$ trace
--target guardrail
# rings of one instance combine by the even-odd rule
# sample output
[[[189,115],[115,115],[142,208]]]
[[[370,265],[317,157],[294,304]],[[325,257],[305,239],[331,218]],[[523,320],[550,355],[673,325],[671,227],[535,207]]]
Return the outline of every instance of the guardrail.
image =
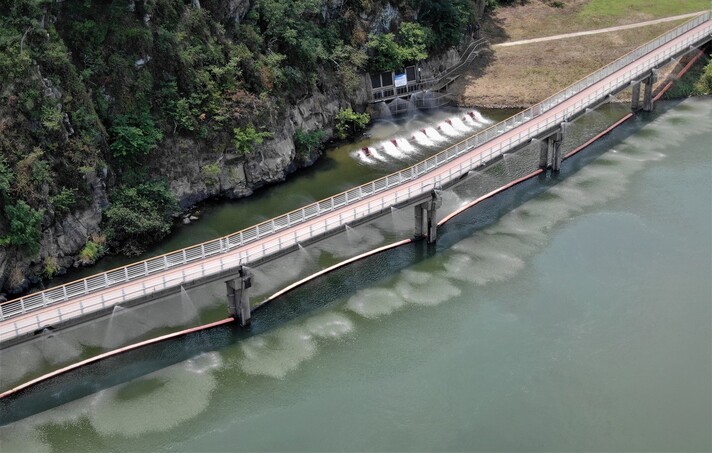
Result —
[[[535,106],[472,136],[413,166],[227,236],[116,269],[0,304],[0,321],[16,317],[75,298],[79,299],[79,309],[57,306],[53,312],[45,311],[35,316],[25,316],[0,333],[0,342],[76,315],[97,310],[216,273],[235,266],[256,261],[284,249],[342,227],[346,224],[389,208],[394,205],[420,196],[459,177],[466,172],[483,165],[490,160],[565,121],[577,112],[599,101],[691,45],[712,34],[712,24],[666,50],[655,58],[635,66],[571,106],[508,137],[504,136],[513,128],[541,115],[582,90],[613,74],[650,51],[640,50],[657,48],[710,19],[708,12],[636,50]],[[463,157],[477,147],[482,147],[479,152],[461,160],[458,165],[442,171],[443,165]],[[179,276],[167,278],[163,271],[186,265]],[[98,300],[80,299],[98,290],[105,291]],[[378,194],[398,188],[378,198]],[[105,290],[124,285],[112,291]],[[125,286],[134,281],[134,286]]]

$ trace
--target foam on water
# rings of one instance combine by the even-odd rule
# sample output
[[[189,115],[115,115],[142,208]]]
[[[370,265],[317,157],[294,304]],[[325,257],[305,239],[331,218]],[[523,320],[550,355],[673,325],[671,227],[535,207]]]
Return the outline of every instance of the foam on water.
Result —
[[[413,137],[416,141],[416,142],[422,146],[433,146],[434,142],[423,132],[419,131],[415,133]]]
[[[459,132],[450,124],[446,122],[443,122],[439,124],[439,126],[440,130],[445,134],[449,136],[454,137],[460,135],[460,132]]]
[[[467,123],[475,127],[479,127],[483,125],[482,124],[476,121],[473,117],[469,115],[465,115],[464,119],[466,123]]]
[[[186,370],[194,373],[203,374],[213,370],[220,369],[223,365],[223,361],[221,356],[216,352],[206,352],[208,353],[203,353],[184,362]]]
[[[277,331],[264,334],[248,339],[240,343],[240,348],[243,356],[238,362],[239,368],[248,375],[262,375],[280,379],[285,377],[288,372],[297,368],[299,364],[313,356],[317,350],[317,345],[312,335],[302,325],[295,325],[282,328]]]
[[[398,148],[392,141],[385,141],[380,144],[385,153],[390,156],[397,159],[401,159],[405,157],[405,153]]]
[[[427,127],[426,129],[425,127],[425,133],[432,141],[437,142],[441,142],[447,140],[447,139],[440,134],[435,128],[431,127]]]
[[[431,277],[419,281],[415,281],[404,276],[402,280],[396,283],[395,288],[396,293],[406,301],[417,305],[432,306],[438,305],[448,300],[461,294],[461,290],[450,282],[448,279],[439,277]]]
[[[377,160],[374,158],[372,154],[368,156],[361,150],[357,150],[350,153],[351,157],[355,160],[357,160],[364,164],[371,165],[377,164]]]
[[[396,138],[395,140],[399,149],[404,151],[406,152],[410,152],[415,151],[415,149],[409,142],[409,141],[403,138]]]
[[[472,113],[476,121],[477,121],[483,124],[491,124],[494,122],[490,120],[485,118],[479,111],[473,109]]]
[[[316,337],[323,338],[339,338],[353,331],[354,325],[350,318],[342,313],[332,311],[317,315],[310,318],[305,322],[304,327],[308,332]]]
[[[463,122],[463,120],[458,117],[454,117],[450,118],[453,127],[457,130],[461,132],[468,132],[472,129],[469,127]]]
[[[384,315],[390,314],[403,306],[405,302],[395,291],[381,288],[368,288],[359,291],[350,298],[346,304],[346,308],[356,313],[365,318],[374,319]]]
[[[185,364],[181,363],[153,373],[127,383],[99,392],[88,413],[92,426],[102,435],[140,436],[152,432],[165,431],[196,417],[206,409],[210,403],[210,396],[217,386],[217,382],[212,373],[197,373],[188,369]],[[150,385],[150,391],[141,391],[141,385]],[[132,388],[138,389],[132,393]]]

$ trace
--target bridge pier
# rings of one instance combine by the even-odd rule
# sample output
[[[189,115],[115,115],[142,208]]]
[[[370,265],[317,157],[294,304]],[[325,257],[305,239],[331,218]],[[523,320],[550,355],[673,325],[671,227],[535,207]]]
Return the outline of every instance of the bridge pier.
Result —
[[[426,238],[428,244],[435,243],[437,238],[437,226],[436,211],[442,204],[442,199],[438,190],[433,190],[431,193],[431,199],[415,206],[415,238]]]
[[[540,168],[550,168],[556,172],[560,171],[561,165],[563,158],[563,153],[561,149],[561,145],[564,137],[565,125],[567,123],[562,123],[559,129],[555,132],[547,137],[545,141],[545,146],[541,148],[540,160],[539,164]]]
[[[251,320],[251,308],[249,300],[249,294],[248,290],[252,285],[252,281],[254,274],[245,266],[239,266],[238,276],[234,279],[226,281],[229,315],[235,319],[239,318],[241,326],[249,325]]]
[[[640,87],[641,82],[635,82],[632,86],[631,111],[637,111],[640,107],[640,91],[641,85]]]
[[[643,99],[643,111],[648,112],[652,111],[654,109],[653,92],[653,86],[657,79],[656,73],[651,71],[650,75],[643,79],[644,88]]]

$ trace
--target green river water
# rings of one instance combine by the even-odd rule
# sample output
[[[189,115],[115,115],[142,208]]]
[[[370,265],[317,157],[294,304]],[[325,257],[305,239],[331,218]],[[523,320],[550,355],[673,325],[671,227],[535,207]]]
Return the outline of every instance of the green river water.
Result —
[[[712,443],[712,98],[658,104],[656,114],[634,119],[565,164],[560,176],[530,181],[463,214],[442,228],[436,250],[417,243],[373,257],[313,282],[255,312],[250,332],[221,329],[155,346],[66,375],[3,404],[0,451],[178,451],[491,450],[711,451]],[[131,309],[115,313],[108,321],[0,353],[4,387],[46,369],[128,342],[162,326],[190,325],[224,317],[224,288],[217,284],[131,314]],[[257,293],[266,294],[323,265],[408,235],[413,213],[406,209],[256,269]],[[299,186],[349,185],[392,170],[418,155],[387,158],[378,163],[358,163],[353,149],[335,152],[326,180],[317,171],[304,176],[306,182],[278,190],[301,202],[322,197],[320,193],[298,191]],[[514,154],[445,195],[443,215],[494,186],[533,169],[537,150]],[[588,114],[570,129],[579,141],[622,115],[626,107],[613,105]],[[235,217],[234,207],[213,207],[204,218]],[[411,126],[384,124],[389,134]],[[265,206],[282,206],[268,197]],[[349,168],[340,177],[339,165]]]

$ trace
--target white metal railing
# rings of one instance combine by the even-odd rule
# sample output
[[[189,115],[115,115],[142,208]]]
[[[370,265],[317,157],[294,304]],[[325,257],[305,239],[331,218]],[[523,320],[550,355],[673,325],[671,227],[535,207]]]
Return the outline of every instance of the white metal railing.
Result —
[[[75,316],[104,308],[192,280],[212,275],[240,264],[248,264],[305,241],[325,234],[356,220],[388,209],[393,205],[422,196],[434,188],[455,180],[466,172],[481,166],[505,152],[564,122],[573,115],[640,77],[671,57],[712,34],[712,22],[679,42],[671,45],[653,58],[643,61],[621,74],[615,73],[649,52],[640,49],[655,49],[710,19],[708,12],[636,50],[537,105],[486,129],[410,167],[227,236],[99,274],[0,304],[0,320],[18,319],[3,326],[0,332],[0,342]],[[610,75],[616,75],[604,85],[566,108],[558,104]],[[53,310],[44,310],[32,316],[31,312],[76,298],[80,306],[57,305]],[[547,118],[532,122],[530,126],[508,134],[513,128],[551,111]],[[179,274],[168,275],[167,270],[185,265]],[[93,299],[86,297],[100,290],[102,295]],[[453,166],[443,167],[457,159]],[[477,153],[470,153],[477,147]]]

